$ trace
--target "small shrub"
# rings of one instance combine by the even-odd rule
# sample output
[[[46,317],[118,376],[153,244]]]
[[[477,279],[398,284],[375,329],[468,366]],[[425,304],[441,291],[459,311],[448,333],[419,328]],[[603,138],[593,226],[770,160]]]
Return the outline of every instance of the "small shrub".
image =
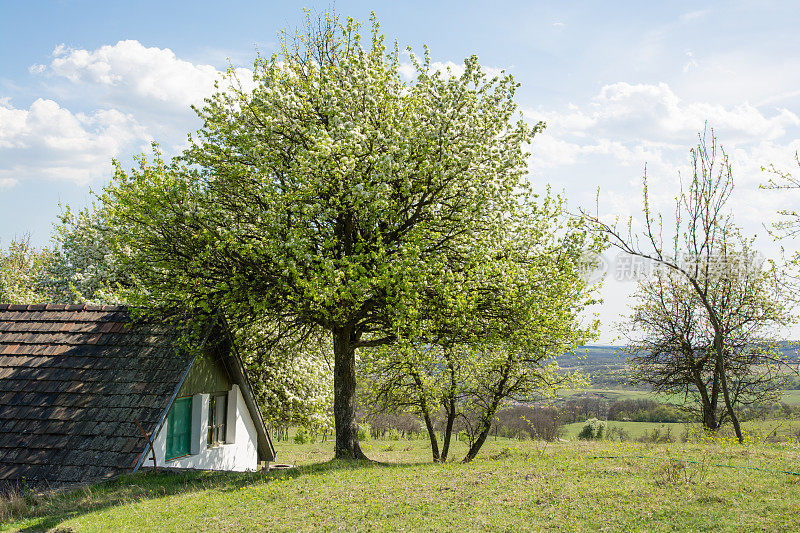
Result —
[[[296,432],[294,439],[295,444],[306,444],[312,442],[313,437],[309,431],[304,427],[299,427]]]
[[[403,435],[401,431],[397,429],[393,428],[386,433],[385,439],[387,440],[396,441],[403,440]]]
[[[664,443],[673,442],[673,437],[671,433],[671,429],[668,427],[662,427],[663,431],[658,428],[654,428],[649,432],[647,432],[638,439],[639,442],[652,443]]]
[[[607,438],[613,440],[617,440],[620,442],[627,441],[631,441],[632,438],[629,432],[623,428],[618,426],[613,426],[608,429],[607,434]]]
[[[469,442],[470,440],[468,433],[463,430],[458,433],[457,437],[458,441],[463,442]]]
[[[521,405],[505,407],[498,412],[497,419],[493,424],[493,435],[522,440],[531,439],[551,441],[555,440],[558,436],[561,426],[558,409],[551,407],[544,407]]]
[[[358,430],[358,437],[359,441],[366,441],[370,440],[371,436],[371,429],[369,424],[360,424]]]
[[[607,423],[596,418],[592,418],[587,420],[578,436],[579,439],[584,440],[600,440],[604,438],[606,431]]]

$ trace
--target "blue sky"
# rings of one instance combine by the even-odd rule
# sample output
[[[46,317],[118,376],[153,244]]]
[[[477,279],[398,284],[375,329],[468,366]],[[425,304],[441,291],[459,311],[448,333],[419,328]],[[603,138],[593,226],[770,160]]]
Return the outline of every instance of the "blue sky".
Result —
[[[778,246],[767,236],[762,224],[775,220],[777,210],[798,206],[800,196],[759,190],[768,177],[760,168],[771,163],[790,170],[800,142],[800,14],[792,2],[369,2],[336,1],[337,12],[365,21],[374,9],[388,38],[418,50],[427,43],[435,62],[459,65],[469,54],[477,53],[483,66],[510,71],[522,85],[518,99],[527,120],[547,120],[548,127],[531,145],[530,179],[537,188],[547,184],[566,193],[573,207],[592,205],[599,186],[601,214],[638,217],[641,170],[647,162],[655,206],[666,211],[678,188],[678,172],[686,167],[688,150],[707,119],[732,157],[737,188],[731,205],[747,234],[759,234],[757,244],[766,257],[776,256]],[[29,234],[36,245],[46,246],[61,203],[81,208],[91,201],[90,189],[99,190],[108,181],[111,157],[130,165],[131,157],[156,139],[168,154],[177,152],[198,123],[188,106],[201,101],[219,71],[229,64],[247,69],[256,50],[274,52],[279,30],[302,25],[302,7],[324,12],[330,2],[231,2],[181,1],[160,2],[18,1],[0,1],[0,247],[16,236]],[[617,281],[610,277],[604,290],[604,342],[614,337],[613,322],[624,312],[634,283]],[[613,268],[616,252],[609,251],[606,258]]]

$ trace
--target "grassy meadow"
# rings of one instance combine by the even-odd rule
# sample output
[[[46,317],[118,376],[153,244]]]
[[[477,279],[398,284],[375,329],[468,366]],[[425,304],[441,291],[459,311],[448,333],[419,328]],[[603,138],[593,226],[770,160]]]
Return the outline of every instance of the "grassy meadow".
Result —
[[[581,441],[559,442],[488,440],[478,459],[469,464],[431,464],[427,440],[364,442],[365,452],[379,463],[345,463],[331,460],[332,443],[278,444],[279,461],[295,464],[296,468],[265,473],[143,473],[45,498],[30,494],[21,502],[5,502],[3,530],[40,531],[331,531],[556,531],[796,530],[800,528],[800,476],[780,472],[800,470],[800,449],[796,440],[782,443],[750,442],[742,447],[727,438],[686,443],[585,442]],[[458,442],[455,457],[463,456],[466,444]]]
[[[630,422],[622,421],[606,421],[607,427],[606,434],[614,440],[620,440],[615,438],[613,433],[609,434],[612,428],[618,428],[624,430],[631,439],[636,440],[651,434],[653,430],[657,430],[663,433],[668,429],[673,440],[679,440],[691,426],[683,423]],[[564,425],[563,430],[562,438],[570,440],[576,440],[585,423],[583,421]]]

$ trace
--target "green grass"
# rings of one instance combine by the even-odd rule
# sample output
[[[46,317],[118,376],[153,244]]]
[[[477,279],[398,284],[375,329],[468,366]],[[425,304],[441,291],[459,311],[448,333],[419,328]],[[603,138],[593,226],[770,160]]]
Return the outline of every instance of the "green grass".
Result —
[[[686,431],[688,424],[678,423],[661,423],[639,422],[613,421],[607,421],[607,430],[617,427],[625,431],[629,434],[631,439],[638,439],[658,428],[662,433],[668,428],[674,440],[679,440]],[[575,440],[586,422],[576,422],[564,426],[564,432],[562,438],[570,440]]]
[[[767,437],[777,436],[785,439],[796,440],[800,435],[800,420],[757,420],[744,422],[742,425],[745,431],[758,434]]]
[[[797,530],[800,526],[800,477],[766,471],[714,467],[719,464],[777,470],[797,470],[800,458],[796,442],[785,444],[749,444],[741,447],[727,441],[678,444],[654,444],[594,442],[543,443],[489,440],[477,460],[470,464],[431,465],[425,440],[364,443],[373,458],[393,464],[353,464],[331,461],[331,443],[304,445],[278,443],[281,461],[299,464],[297,469],[281,472],[241,474],[184,473],[180,474],[142,474],[48,498],[26,511],[26,517],[1,526],[8,530],[143,531],[305,531],[328,530],[363,531],[448,531],[629,530],[633,531],[714,530]],[[460,456],[465,444],[458,443]]]
[[[789,405],[800,405],[800,390],[789,390],[783,392],[782,401]]]

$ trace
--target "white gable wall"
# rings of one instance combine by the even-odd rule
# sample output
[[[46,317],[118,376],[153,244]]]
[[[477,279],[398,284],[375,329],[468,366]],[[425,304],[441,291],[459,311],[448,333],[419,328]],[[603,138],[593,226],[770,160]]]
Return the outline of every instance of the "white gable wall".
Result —
[[[196,394],[192,396],[192,431],[191,454],[167,461],[165,460],[167,427],[164,423],[154,442],[154,447],[158,466],[210,470],[244,471],[257,469],[257,436],[256,429],[238,386],[234,384],[228,395],[228,406],[226,440],[225,444],[212,447],[207,446],[207,436],[209,400],[209,394]],[[142,463],[143,467],[152,467],[152,454],[149,449],[147,455]]]

